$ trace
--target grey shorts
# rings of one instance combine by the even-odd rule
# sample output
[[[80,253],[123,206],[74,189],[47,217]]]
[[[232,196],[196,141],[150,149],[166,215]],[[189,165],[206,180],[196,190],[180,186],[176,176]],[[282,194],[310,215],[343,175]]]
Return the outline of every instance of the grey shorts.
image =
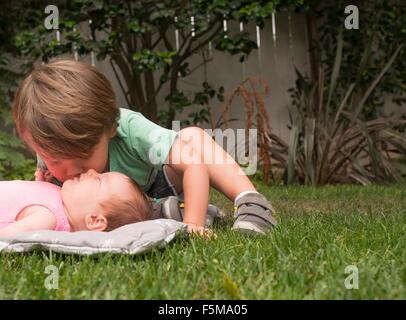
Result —
[[[165,165],[161,167],[161,168],[158,172],[154,181],[150,188],[146,192],[146,193],[149,197],[158,199],[170,196],[178,196],[176,190],[171,182],[170,182],[168,177],[165,171]]]

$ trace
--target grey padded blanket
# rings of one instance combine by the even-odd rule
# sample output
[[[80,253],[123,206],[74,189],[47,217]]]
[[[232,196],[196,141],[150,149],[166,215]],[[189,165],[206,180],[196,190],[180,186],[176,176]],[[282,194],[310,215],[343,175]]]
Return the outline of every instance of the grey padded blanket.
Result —
[[[38,249],[43,250],[50,250],[62,253],[84,255],[91,255],[105,253],[127,254],[134,255],[143,253],[155,247],[161,247],[166,245],[178,235],[186,230],[186,225],[178,221],[167,219],[159,219],[140,222],[124,226],[109,232],[85,231],[74,232],[54,231],[48,230],[22,233],[12,237],[0,237],[0,252],[24,252]]]

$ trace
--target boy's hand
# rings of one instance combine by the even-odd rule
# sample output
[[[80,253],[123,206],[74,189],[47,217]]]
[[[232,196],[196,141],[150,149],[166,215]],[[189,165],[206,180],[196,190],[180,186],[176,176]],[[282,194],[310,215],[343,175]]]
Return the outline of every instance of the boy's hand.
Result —
[[[187,232],[192,235],[195,235],[200,236],[206,240],[212,239],[216,239],[217,237],[217,235],[212,231],[214,230],[205,227],[194,224],[187,224]]]
[[[35,181],[39,181],[52,182],[53,177],[49,170],[44,171],[44,170],[39,167],[38,167],[34,174],[35,178]]]

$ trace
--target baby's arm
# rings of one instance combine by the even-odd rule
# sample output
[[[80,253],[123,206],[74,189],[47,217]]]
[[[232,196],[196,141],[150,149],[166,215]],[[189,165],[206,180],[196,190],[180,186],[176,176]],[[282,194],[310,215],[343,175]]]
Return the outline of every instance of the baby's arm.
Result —
[[[55,217],[52,212],[48,209],[44,207],[40,206],[35,206],[30,214],[20,220],[10,224],[4,228],[0,229],[0,236],[12,236],[19,233],[24,232],[40,230],[53,230],[56,226],[56,221]]]

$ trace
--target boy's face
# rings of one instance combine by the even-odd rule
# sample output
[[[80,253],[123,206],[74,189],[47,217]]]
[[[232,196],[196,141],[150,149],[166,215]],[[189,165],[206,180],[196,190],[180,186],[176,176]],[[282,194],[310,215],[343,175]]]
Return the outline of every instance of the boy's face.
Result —
[[[134,198],[134,190],[128,177],[123,174],[116,172],[110,172],[99,174],[95,170],[91,169],[77,177],[65,181],[61,190],[61,196],[69,218],[69,221],[74,231],[81,230],[97,230],[102,231],[107,227],[106,220],[103,215],[103,210],[100,204],[108,200],[114,199],[123,200]]]
[[[88,159],[62,159],[54,157],[50,154],[47,154],[45,150],[36,146],[32,141],[30,144],[30,138],[26,139],[31,147],[39,156],[43,161],[52,175],[60,181],[62,182],[77,177],[82,173],[86,172],[90,169],[93,169],[97,172],[101,173],[108,170],[108,147],[110,138],[114,136],[115,131],[110,134],[103,134],[100,139],[99,143],[95,145],[91,154]]]

